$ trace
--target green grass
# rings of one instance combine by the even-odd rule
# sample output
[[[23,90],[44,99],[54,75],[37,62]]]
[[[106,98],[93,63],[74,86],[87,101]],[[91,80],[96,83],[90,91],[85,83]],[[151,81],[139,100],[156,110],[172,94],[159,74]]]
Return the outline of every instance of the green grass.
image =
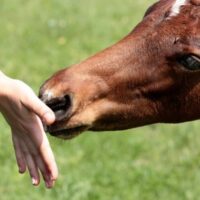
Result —
[[[98,133],[85,133],[71,141],[63,141],[49,137],[60,171],[59,179],[54,189],[46,190],[43,184],[38,188],[34,188],[31,184],[28,175],[18,175],[8,126],[1,117],[0,126],[1,130],[0,141],[0,200],[25,200],[29,199],[58,200],[175,200],[194,200],[199,199],[200,193],[200,136],[199,132],[200,126],[198,122],[187,123],[178,125],[154,125],[122,132]],[[137,1],[131,0],[51,0],[36,0],[32,1],[22,0],[1,0],[0,11],[1,15],[0,22],[1,26],[0,33],[0,62],[1,70],[11,77],[21,79],[33,87],[36,92],[43,81],[58,69],[78,62],[100,50],[114,43],[128,33],[141,19],[146,8],[151,4],[154,0],[141,0]]]

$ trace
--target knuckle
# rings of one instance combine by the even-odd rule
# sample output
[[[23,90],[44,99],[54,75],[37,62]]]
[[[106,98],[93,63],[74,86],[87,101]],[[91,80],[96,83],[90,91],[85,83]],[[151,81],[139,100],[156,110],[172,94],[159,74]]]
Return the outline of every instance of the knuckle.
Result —
[[[13,79],[14,82],[16,86],[21,85],[25,84],[24,83],[23,81],[17,79]]]
[[[18,92],[23,90],[24,92],[24,89],[27,93],[28,87],[23,81],[15,79],[13,82],[13,84],[15,87],[15,88]]]
[[[22,150],[21,150],[23,155],[26,156],[28,155],[28,150],[26,148],[22,148]]]
[[[47,113],[45,112],[48,112],[44,105],[42,103],[38,106],[38,110],[42,117],[43,116]]]
[[[39,156],[38,151],[31,151],[31,155],[33,158],[34,159],[35,159]]]

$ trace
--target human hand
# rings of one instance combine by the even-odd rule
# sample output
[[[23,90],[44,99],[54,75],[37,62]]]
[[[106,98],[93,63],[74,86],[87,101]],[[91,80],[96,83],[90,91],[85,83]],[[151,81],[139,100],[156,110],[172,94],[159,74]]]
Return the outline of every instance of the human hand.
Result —
[[[42,102],[38,98],[34,93],[31,88],[21,81],[9,78],[0,72],[0,82],[1,86],[0,93],[0,110],[11,127],[13,144],[14,146],[16,158],[20,173],[24,173],[27,167],[33,184],[34,185],[39,185],[40,181],[40,176],[39,171],[41,172],[47,188],[53,187],[54,183],[57,178],[58,174],[57,166],[55,161],[54,156],[45,133],[43,127],[41,120],[48,125],[54,122],[55,118],[54,113]]]

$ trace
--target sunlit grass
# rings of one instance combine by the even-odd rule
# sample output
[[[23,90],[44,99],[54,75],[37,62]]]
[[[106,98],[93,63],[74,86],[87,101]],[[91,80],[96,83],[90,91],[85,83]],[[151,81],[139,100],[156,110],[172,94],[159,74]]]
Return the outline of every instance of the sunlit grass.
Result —
[[[157,199],[166,200],[194,200],[199,199],[200,172],[200,139],[199,132],[200,126],[198,122],[188,123],[177,125],[155,125],[122,132],[98,133],[85,133],[73,140],[65,142],[51,137],[49,138],[57,160],[60,172],[60,176],[54,189],[50,191],[43,186],[35,188],[31,185],[28,175],[22,176],[18,174],[12,147],[9,128],[1,117],[0,154],[0,170],[1,174],[0,185],[0,200],[52,199],[89,200],[153,200]],[[10,76],[23,80],[33,87],[36,92],[43,81],[58,69],[80,61],[92,54],[114,43],[128,33],[142,17],[145,10],[154,0],[142,0],[138,1],[128,0],[100,0],[36,0],[32,1],[20,0],[2,0],[0,8],[1,17],[0,22],[1,26],[0,35],[0,60],[1,70]]]

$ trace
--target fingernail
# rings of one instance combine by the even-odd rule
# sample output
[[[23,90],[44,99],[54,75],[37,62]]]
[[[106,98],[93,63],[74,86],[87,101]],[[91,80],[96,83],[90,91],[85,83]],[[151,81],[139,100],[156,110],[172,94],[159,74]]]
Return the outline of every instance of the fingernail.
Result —
[[[46,112],[43,117],[44,121],[47,123],[53,123],[55,119],[55,114],[54,116],[53,112]]]
[[[33,185],[37,185],[38,183],[37,179],[33,178],[32,179],[32,183]]]
[[[26,171],[22,168],[20,167],[19,167],[19,173],[22,174]]]
[[[51,182],[45,182],[45,184],[48,189],[52,187],[52,186]]]
[[[19,170],[19,173],[23,173],[22,168],[19,168],[18,172]]]

